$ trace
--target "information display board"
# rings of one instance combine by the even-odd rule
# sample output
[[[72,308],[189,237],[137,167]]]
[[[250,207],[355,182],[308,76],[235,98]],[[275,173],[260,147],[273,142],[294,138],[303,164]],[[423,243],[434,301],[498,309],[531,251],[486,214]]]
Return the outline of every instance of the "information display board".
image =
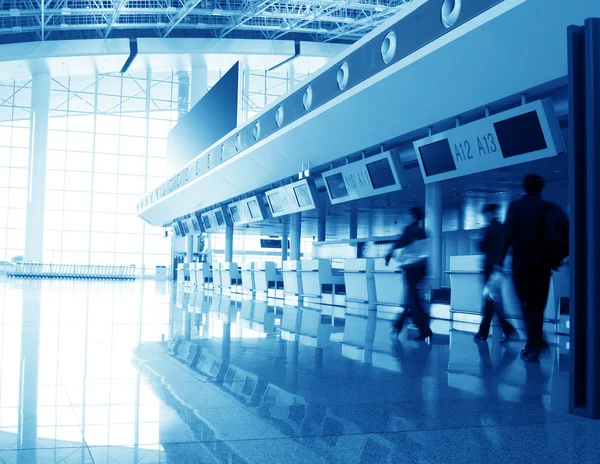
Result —
[[[396,150],[392,150],[333,169],[322,174],[331,203],[336,204],[382,194],[400,190],[406,186],[404,172]]]
[[[268,218],[268,214],[264,199],[261,194],[256,196],[250,197],[228,205],[229,214],[234,224],[238,224],[242,225],[261,221]]]
[[[555,156],[565,151],[564,145],[552,103],[549,99],[536,101],[414,142],[414,146],[425,184],[431,183]]]
[[[221,229],[232,224],[231,217],[229,214],[228,209],[224,207],[220,207],[201,214],[202,223],[206,231],[213,230]]]
[[[265,192],[265,193],[271,212],[274,217],[282,216],[294,213],[311,210],[319,206],[317,191],[313,180],[309,178]]]
[[[176,237],[184,237],[183,230],[180,223],[177,221],[176,220],[173,224],[173,229]]]

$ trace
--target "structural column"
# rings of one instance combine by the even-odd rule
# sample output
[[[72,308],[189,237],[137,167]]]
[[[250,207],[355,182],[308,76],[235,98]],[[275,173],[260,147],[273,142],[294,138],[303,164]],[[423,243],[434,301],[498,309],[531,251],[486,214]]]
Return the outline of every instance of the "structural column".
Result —
[[[441,187],[439,183],[426,184],[425,219],[425,227],[431,243],[431,253],[429,263],[429,276],[432,289],[437,289],[441,287],[442,265],[442,200]]]
[[[598,309],[600,305],[600,245],[597,240],[600,233],[600,185],[596,182],[600,175],[600,89],[600,19],[587,19],[583,27],[573,26],[568,29],[569,142],[568,154],[569,158],[570,250],[570,383],[569,400],[571,413],[600,420],[600,313]]]
[[[301,213],[295,213],[290,215],[290,260],[300,260],[301,248]]]
[[[234,229],[233,225],[229,225],[226,227],[225,240],[225,262],[230,263],[233,261],[233,243]]]
[[[349,239],[356,239],[357,237],[358,223],[358,218],[357,211],[356,207],[353,206],[350,212],[349,223]]]
[[[50,74],[39,74],[32,77],[31,114],[31,136],[29,170],[28,201],[27,206],[25,244],[25,261],[32,262],[41,262],[43,258],[43,241],[45,190],[46,168],[50,97],[51,78]]]
[[[281,249],[281,259],[282,263],[287,260],[288,256],[288,238],[289,240],[288,234],[283,234],[281,240],[282,244]]]
[[[317,240],[318,242],[322,242],[326,240],[326,208],[322,206],[318,211],[318,217]]]

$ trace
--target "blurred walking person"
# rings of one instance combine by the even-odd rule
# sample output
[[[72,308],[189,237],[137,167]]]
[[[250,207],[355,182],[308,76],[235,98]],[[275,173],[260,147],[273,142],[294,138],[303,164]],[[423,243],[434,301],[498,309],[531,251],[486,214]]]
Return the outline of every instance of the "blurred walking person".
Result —
[[[406,284],[405,295],[405,311],[395,320],[393,330],[398,336],[404,325],[409,307],[412,318],[420,333],[417,340],[425,340],[432,337],[432,332],[429,326],[429,317],[424,308],[420,288],[427,275],[427,258],[428,250],[425,249],[427,236],[424,227],[424,210],[419,206],[413,206],[411,210],[412,222],[405,229],[402,235],[386,258],[386,266],[393,257],[404,274]]]
[[[538,362],[541,349],[548,344],[543,340],[543,317],[548,298],[552,270],[559,267],[568,254],[569,241],[568,232],[568,218],[558,206],[542,199],[541,194],[544,187],[544,180],[536,174],[530,174],[525,177],[523,184],[525,196],[511,203],[506,217],[503,246],[500,256],[502,263],[510,247],[512,250],[512,267],[514,286],[522,307],[527,334],[527,344],[521,352],[521,358],[527,362]]]
[[[501,252],[503,244],[503,225],[498,221],[497,214],[498,205],[494,204],[488,204],[483,209],[483,213],[486,225],[483,237],[479,244],[480,251],[485,255],[483,271],[484,285],[491,285],[490,279],[496,268],[502,266]],[[484,296],[483,311],[483,318],[478,331],[474,337],[477,340],[484,340],[488,339],[491,323],[496,313],[507,341],[516,329],[506,320],[504,313],[502,301],[500,292],[500,299],[489,294]]]

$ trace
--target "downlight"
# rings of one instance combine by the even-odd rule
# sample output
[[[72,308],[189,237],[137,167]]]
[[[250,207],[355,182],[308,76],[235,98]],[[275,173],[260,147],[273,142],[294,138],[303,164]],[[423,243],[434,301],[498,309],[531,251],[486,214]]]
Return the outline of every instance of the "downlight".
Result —
[[[381,53],[382,59],[385,64],[389,64],[393,59],[395,55],[397,42],[396,38],[396,34],[391,30],[385,37],[382,43],[381,48]]]
[[[457,21],[459,17],[461,10],[461,0],[444,0],[441,10],[441,16],[442,22],[446,28],[451,28]]]
[[[236,143],[235,148],[237,152],[239,152],[241,147],[241,135],[239,132],[236,137]]]
[[[281,127],[283,123],[284,117],[284,111],[282,106],[279,106],[277,109],[275,117],[276,117],[276,123],[278,127]]]
[[[255,140],[258,141],[260,137],[260,121],[257,121],[254,126],[253,129],[253,135]]]
[[[338,70],[337,75],[337,83],[340,90],[343,91],[347,87],[349,76],[349,67],[347,63],[343,63]]]

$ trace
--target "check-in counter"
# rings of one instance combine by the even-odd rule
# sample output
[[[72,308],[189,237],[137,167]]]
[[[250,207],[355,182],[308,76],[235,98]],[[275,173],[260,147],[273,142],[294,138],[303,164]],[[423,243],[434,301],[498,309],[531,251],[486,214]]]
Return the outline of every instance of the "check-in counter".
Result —
[[[483,302],[483,291],[485,284],[483,277],[483,263],[484,257],[480,255],[472,255],[468,256],[456,256],[450,257],[450,270],[446,272],[450,275],[451,289],[451,317],[453,321],[478,323],[481,321]],[[510,270],[510,263],[505,263],[504,276],[502,284],[502,299],[505,315],[517,328],[524,328],[524,324],[521,306],[515,290]],[[551,279],[550,290],[548,300],[544,313],[544,332],[556,333],[558,318],[558,305],[555,295],[555,279],[554,275]]]
[[[361,259],[346,259],[344,262],[344,269],[343,273],[346,291],[346,296],[345,298],[347,311],[352,309],[354,313],[359,314],[367,315],[369,310],[375,310],[376,297],[374,275],[374,259],[367,258]]]
[[[211,267],[209,263],[190,263],[190,280],[192,283],[192,288],[196,290],[200,289],[212,282],[212,272]]]
[[[274,262],[264,262],[254,269],[254,287],[257,292],[263,292],[270,296],[277,298],[282,298],[283,296],[282,289],[283,291],[283,279],[281,271],[279,270]]]
[[[241,277],[239,269],[237,264],[235,263],[220,262],[217,266],[217,270],[214,272],[220,274],[219,278],[219,282],[221,289],[227,290],[231,290],[235,287],[240,283]],[[215,280],[215,286],[218,284]]]
[[[237,318],[238,309],[236,303],[232,301],[231,296],[225,295],[215,295],[213,298],[213,306],[217,311],[217,318],[221,321],[227,324],[231,323],[236,322]]]
[[[189,285],[192,291],[196,289],[197,287],[196,263],[190,263],[189,266]]]
[[[189,263],[180,263],[178,264],[177,273],[177,283],[183,285],[190,280],[189,271]]]
[[[392,319],[399,313],[405,302],[405,286],[404,277],[402,271],[394,269],[392,266],[386,266],[385,259],[381,258],[376,258],[373,264],[373,273],[375,289],[375,304],[379,318]]]
[[[339,270],[333,269],[329,260],[323,259],[318,259],[314,260],[302,260],[300,271],[302,282],[302,295],[304,302],[304,306],[329,305],[345,306],[345,290],[343,273]]]
[[[248,262],[243,265],[241,272],[241,276],[242,286],[243,291],[253,293],[255,289],[255,268],[257,267],[256,263],[252,262]]]
[[[254,300],[250,299],[245,299],[241,301],[241,307],[238,319],[238,324],[243,328],[250,328],[252,324],[252,317],[254,309],[254,304],[255,304]]]
[[[302,288],[302,282],[300,270],[301,268],[301,260],[290,260],[283,262],[283,266],[282,273],[284,289],[284,302],[291,304],[297,304],[301,302]]]

